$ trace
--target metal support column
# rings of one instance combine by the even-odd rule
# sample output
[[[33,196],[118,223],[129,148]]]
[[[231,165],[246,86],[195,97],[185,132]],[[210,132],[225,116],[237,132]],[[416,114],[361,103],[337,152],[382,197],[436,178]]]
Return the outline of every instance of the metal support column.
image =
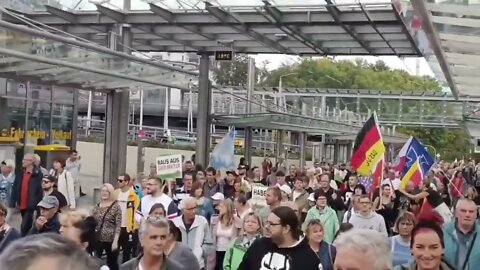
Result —
[[[323,117],[325,117],[327,112],[326,103],[326,96],[322,96],[321,98],[320,109],[320,115]]]
[[[283,148],[284,131],[282,130],[277,130],[276,133],[277,134],[276,137],[276,155],[277,163],[279,157],[283,157],[283,153],[284,147]]]
[[[305,157],[305,151],[307,138],[307,134],[304,132],[302,132],[298,134],[299,153],[299,164],[300,170],[302,170],[303,172],[306,163],[305,162],[306,158]]]
[[[211,90],[209,78],[209,66],[210,62],[209,53],[205,52],[202,52],[200,57],[199,74],[199,81],[197,115],[197,123],[196,127],[197,131],[196,152],[196,164],[200,164],[205,167],[208,166],[210,150],[210,127],[211,121],[210,117],[211,111]]]
[[[252,101],[254,93],[255,81],[255,61],[253,57],[249,57],[248,64],[248,74],[247,101],[246,114],[250,114],[252,110]],[[244,156],[247,164],[250,165],[252,164],[252,156],[253,144],[252,146],[253,138],[253,131],[252,127],[246,127],[245,130]]]
[[[351,160],[353,152],[353,142],[349,141],[346,146],[347,146],[346,153],[347,157],[346,155],[346,160]]]
[[[333,158],[334,163],[340,162],[339,161],[340,147],[339,140],[335,140]]]
[[[126,168],[127,141],[128,129],[128,121],[129,113],[127,109],[129,106],[129,92],[124,90],[123,91],[118,90],[112,91],[107,94],[106,119],[104,154],[104,165],[103,182],[106,183],[116,184],[116,177],[120,174],[125,172]],[[116,26],[116,31],[111,31],[109,34],[109,44],[110,48],[120,50],[127,53],[131,53],[130,49],[132,46],[132,34],[129,27],[123,26]],[[124,46],[119,46],[117,49],[118,37],[121,36],[121,41]]]

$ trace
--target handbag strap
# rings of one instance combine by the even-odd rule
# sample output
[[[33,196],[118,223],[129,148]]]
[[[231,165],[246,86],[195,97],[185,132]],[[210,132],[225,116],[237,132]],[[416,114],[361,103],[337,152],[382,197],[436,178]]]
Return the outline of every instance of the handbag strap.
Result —
[[[99,232],[101,232],[103,228],[106,216],[112,208],[113,206],[116,202],[115,200],[107,209],[102,218],[101,224],[100,225]],[[98,205],[100,208],[100,203]]]

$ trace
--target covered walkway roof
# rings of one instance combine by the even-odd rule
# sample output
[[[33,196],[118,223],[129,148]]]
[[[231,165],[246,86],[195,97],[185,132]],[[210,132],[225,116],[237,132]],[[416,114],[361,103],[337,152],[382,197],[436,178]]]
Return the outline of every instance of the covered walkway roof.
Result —
[[[415,11],[422,21],[422,27],[426,32],[432,48],[441,70],[432,68],[432,70],[444,73],[436,75],[440,78],[444,76],[455,96],[462,95],[479,96],[480,92],[478,88],[480,81],[478,77],[480,73],[480,4],[477,2],[468,4],[475,1],[461,1],[457,0],[445,2],[428,0],[429,1],[411,1]]]
[[[241,53],[275,53],[299,55],[375,55],[420,56],[421,54],[402,17],[390,3],[382,4],[334,4],[329,0],[327,4],[303,6],[274,6],[265,0],[261,6],[238,6],[232,7],[218,6],[205,2],[205,9],[173,10],[151,3],[150,10],[120,11],[97,4],[97,11],[67,11],[49,5],[44,12],[18,13],[21,17],[32,19],[41,23],[92,41],[105,46],[105,35],[114,24],[127,24],[131,27],[134,37],[133,49],[139,51],[198,52],[209,51],[232,50]],[[23,23],[19,18],[6,14],[3,19],[15,23]]]

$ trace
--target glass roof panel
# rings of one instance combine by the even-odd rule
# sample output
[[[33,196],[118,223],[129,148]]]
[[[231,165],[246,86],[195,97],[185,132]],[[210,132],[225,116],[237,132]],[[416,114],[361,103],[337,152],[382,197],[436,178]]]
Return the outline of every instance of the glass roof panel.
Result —
[[[21,2],[25,2],[23,11],[39,10],[45,10],[44,4],[49,3],[49,5],[55,6],[67,10],[83,10],[87,11],[96,10],[96,3],[101,4],[109,8],[120,10],[124,8],[124,3],[129,0],[53,0],[47,1],[48,0],[33,1],[36,3],[30,3],[32,0],[17,0]],[[149,3],[154,3],[168,9],[205,9],[204,0],[130,0],[132,10],[149,10]],[[263,6],[263,0],[244,0],[240,1],[236,0],[212,0],[208,1],[214,5],[231,7],[236,6]],[[281,6],[310,6],[324,4],[324,1],[312,0],[270,0],[269,2],[274,5]],[[364,0],[360,1],[356,0],[333,0],[334,3],[338,5],[358,4],[360,2],[364,4],[375,4],[380,3],[389,5],[390,1],[380,0]]]
[[[73,82],[87,88],[97,88],[99,84],[106,89],[133,87],[146,84],[183,89],[187,89],[196,76],[185,74],[165,68],[142,62],[135,62],[117,55],[110,55],[106,53],[102,53],[42,37],[36,37],[17,31],[0,27],[0,47],[5,57],[0,60],[0,73],[14,72],[16,76],[37,76],[46,81],[58,81],[64,83]],[[20,60],[22,55],[28,56],[28,62]],[[96,74],[95,69],[103,72]],[[32,64],[31,60],[40,64]],[[75,69],[76,65],[83,69]]]
[[[476,0],[430,0],[425,2],[425,6],[420,5],[416,6],[418,14],[428,14],[429,16],[422,15],[423,22],[432,23],[435,34],[430,36],[430,42],[437,43],[442,52],[441,54],[431,51],[426,57],[433,71],[439,79],[446,82],[446,78],[450,77],[449,84],[455,86],[460,94],[467,95],[479,96],[478,90],[475,87],[480,81],[478,77],[480,54],[480,1]],[[448,74],[445,74],[446,70],[441,68],[440,63],[445,63],[448,68]],[[427,21],[430,17],[432,21]]]

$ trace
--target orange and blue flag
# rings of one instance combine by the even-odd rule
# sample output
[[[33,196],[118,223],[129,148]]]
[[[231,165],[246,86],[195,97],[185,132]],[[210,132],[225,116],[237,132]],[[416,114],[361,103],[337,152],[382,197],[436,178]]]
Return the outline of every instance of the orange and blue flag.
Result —
[[[419,185],[423,179],[423,175],[422,168],[420,164],[420,160],[418,158],[412,165],[409,169],[404,175],[401,182],[401,189],[405,189],[406,184],[410,181],[412,181],[415,187],[419,186]]]

